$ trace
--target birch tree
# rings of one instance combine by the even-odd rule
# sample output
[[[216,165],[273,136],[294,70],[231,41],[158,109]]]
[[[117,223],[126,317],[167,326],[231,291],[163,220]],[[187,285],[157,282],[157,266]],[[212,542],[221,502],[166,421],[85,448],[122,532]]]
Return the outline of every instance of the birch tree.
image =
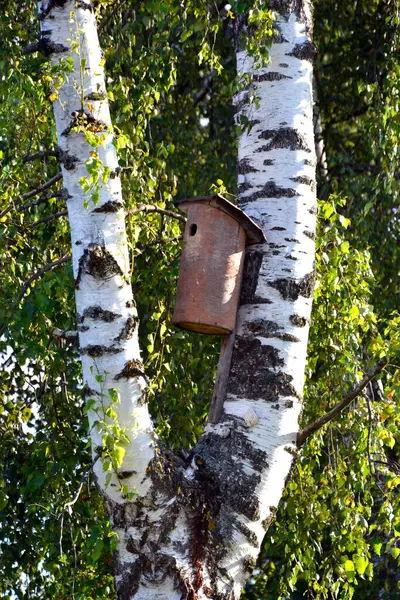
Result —
[[[246,594],[274,598],[298,589],[323,598],[329,593],[350,599],[356,585],[373,575],[372,547],[379,547],[379,531],[395,531],[396,477],[382,448],[393,448],[398,415],[391,400],[398,384],[393,365],[398,333],[396,315],[379,328],[371,300],[370,254],[357,234],[368,225],[351,223],[345,200],[334,193],[322,202],[316,268],[314,272],[315,202],[315,162],[312,123],[312,63],[314,52],[308,3],[273,0],[268,8],[260,2],[210,5],[192,0],[177,2],[116,3],[63,0],[45,0],[39,4],[40,40],[34,43],[38,22],[32,2],[6,5],[0,49],[0,91],[5,109],[0,112],[0,155],[4,192],[0,215],[3,249],[0,279],[5,296],[0,307],[1,393],[0,429],[1,593],[21,597],[115,598],[109,570],[113,572],[118,598],[238,598],[254,567],[265,532],[259,578]],[[168,325],[177,264],[181,216],[174,210],[171,199],[214,190],[233,189],[233,131],[238,132],[238,203],[263,229],[268,242],[248,249],[236,333],[224,341],[206,427],[204,394],[211,395],[213,341],[175,332]],[[318,281],[308,365],[304,428],[298,432],[314,277]],[[319,39],[329,65],[330,21],[320,16]],[[388,398],[371,396],[372,380],[384,369]],[[319,142],[329,107],[319,82]],[[108,95],[94,17],[97,10],[107,64]],[[234,97],[235,126],[230,116],[234,61],[240,88]],[[336,185],[327,151],[325,188]],[[357,120],[345,137],[348,147],[362,122]],[[388,536],[385,551],[395,558],[396,542]],[[307,439],[305,451],[291,470],[293,459]],[[116,129],[112,129],[107,96],[111,99]],[[384,501],[372,489],[377,475]],[[94,471],[101,502],[90,480]],[[196,343],[203,357],[193,357]],[[269,64],[258,60],[267,53]]]
[[[269,66],[257,69],[244,50],[237,54],[238,70],[250,77],[250,88],[238,95],[238,119],[251,121],[239,139],[240,202],[267,233],[268,243],[249,252],[227,395],[218,422],[209,424],[185,463],[162,448],[154,432],[143,396],[146,381],[137,340],[137,315],[131,291],[123,207],[101,58],[93,12],[89,2],[49,1],[40,4],[41,44],[56,62],[70,67],[58,89],[53,103],[71,234],[79,339],[84,380],[90,404],[90,424],[94,455],[101,455],[93,467],[119,540],[115,562],[115,580],[118,598],[237,598],[252,568],[262,540],[277,505],[294,455],[302,389],[313,284],[313,253],[315,230],[315,167],[312,120],[312,66],[313,48],[310,38],[311,23],[308,6],[277,3],[276,39],[271,49]],[[94,168],[102,171],[85,186],[97,188],[90,198],[83,182]],[[257,95],[257,104],[250,104],[250,89]]]

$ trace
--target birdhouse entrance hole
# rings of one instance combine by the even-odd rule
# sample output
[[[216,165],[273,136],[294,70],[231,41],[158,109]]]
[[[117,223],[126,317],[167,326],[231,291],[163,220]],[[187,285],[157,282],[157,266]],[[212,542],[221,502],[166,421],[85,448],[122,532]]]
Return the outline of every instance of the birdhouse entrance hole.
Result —
[[[172,322],[180,328],[206,334],[228,335],[234,330],[244,262],[244,252],[246,244],[263,243],[265,239],[263,232],[241,209],[219,195],[177,201],[176,205],[189,214],[185,230],[176,301]]]

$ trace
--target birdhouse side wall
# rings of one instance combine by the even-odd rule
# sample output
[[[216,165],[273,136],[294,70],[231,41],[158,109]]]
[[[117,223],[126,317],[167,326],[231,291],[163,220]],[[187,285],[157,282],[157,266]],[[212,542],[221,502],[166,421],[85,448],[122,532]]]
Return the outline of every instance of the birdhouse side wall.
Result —
[[[190,204],[188,208],[188,219],[186,224],[173,322],[180,327],[203,333],[229,334],[234,328],[239,297],[246,236],[244,229],[235,219],[218,209],[206,204]]]

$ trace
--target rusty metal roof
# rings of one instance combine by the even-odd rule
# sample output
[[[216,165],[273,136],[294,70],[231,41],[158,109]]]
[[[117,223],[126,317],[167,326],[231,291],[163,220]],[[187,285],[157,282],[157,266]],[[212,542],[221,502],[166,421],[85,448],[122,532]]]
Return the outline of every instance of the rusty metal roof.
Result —
[[[196,203],[201,204],[207,204],[224,212],[237,221],[246,231],[246,245],[258,244],[266,241],[266,238],[261,228],[247,215],[238,207],[219,194],[215,195],[205,196],[177,200],[173,203],[184,211],[186,209],[182,206],[185,204],[192,204]]]

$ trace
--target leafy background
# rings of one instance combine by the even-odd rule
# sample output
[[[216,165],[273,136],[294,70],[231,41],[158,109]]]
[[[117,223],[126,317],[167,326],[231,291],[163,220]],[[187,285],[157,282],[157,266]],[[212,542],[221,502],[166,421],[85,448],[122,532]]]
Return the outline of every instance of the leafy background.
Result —
[[[399,542],[398,378],[399,318],[397,314],[399,286],[398,205],[399,57],[397,0],[337,3],[333,19],[331,1],[315,2],[316,84],[327,158],[327,174],[321,168],[319,180],[320,215],[317,248],[317,278],[307,372],[303,425],[335,405],[383,354],[390,362],[381,378],[338,419],[310,438],[296,463],[275,520],[266,537],[258,566],[242,598],[249,600],[316,598],[397,598]],[[3,2],[0,47],[0,178],[1,200],[0,312],[2,367],[0,373],[0,598],[75,599],[113,598],[111,556],[116,543],[90,473],[91,457],[76,344],[51,335],[50,328],[75,329],[72,270],[68,262],[35,277],[47,264],[69,254],[69,233],[60,183],[33,197],[20,198],[59,173],[55,156],[26,162],[23,158],[39,150],[57,147],[50,100],[53,86],[61,75],[40,53],[22,54],[20,48],[39,38],[35,1]],[[141,319],[140,335],[146,369],[151,381],[148,400],[160,434],[174,448],[193,445],[205,421],[220,340],[177,331],[170,325],[180,254],[182,220],[152,212],[136,212],[143,203],[174,211],[173,200],[221,189],[236,196],[236,130],[233,124],[232,94],[237,90],[234,49],[235,30],[239,15],[250,9],[253,35],[247,42],[248,49],[262,59],[271,38],[271,14],[265,2],[233,2],[229,13],[221,2],[102,0],[95,3],[108,76],[107,85],[116,132],[133,268],[132,284]]]

